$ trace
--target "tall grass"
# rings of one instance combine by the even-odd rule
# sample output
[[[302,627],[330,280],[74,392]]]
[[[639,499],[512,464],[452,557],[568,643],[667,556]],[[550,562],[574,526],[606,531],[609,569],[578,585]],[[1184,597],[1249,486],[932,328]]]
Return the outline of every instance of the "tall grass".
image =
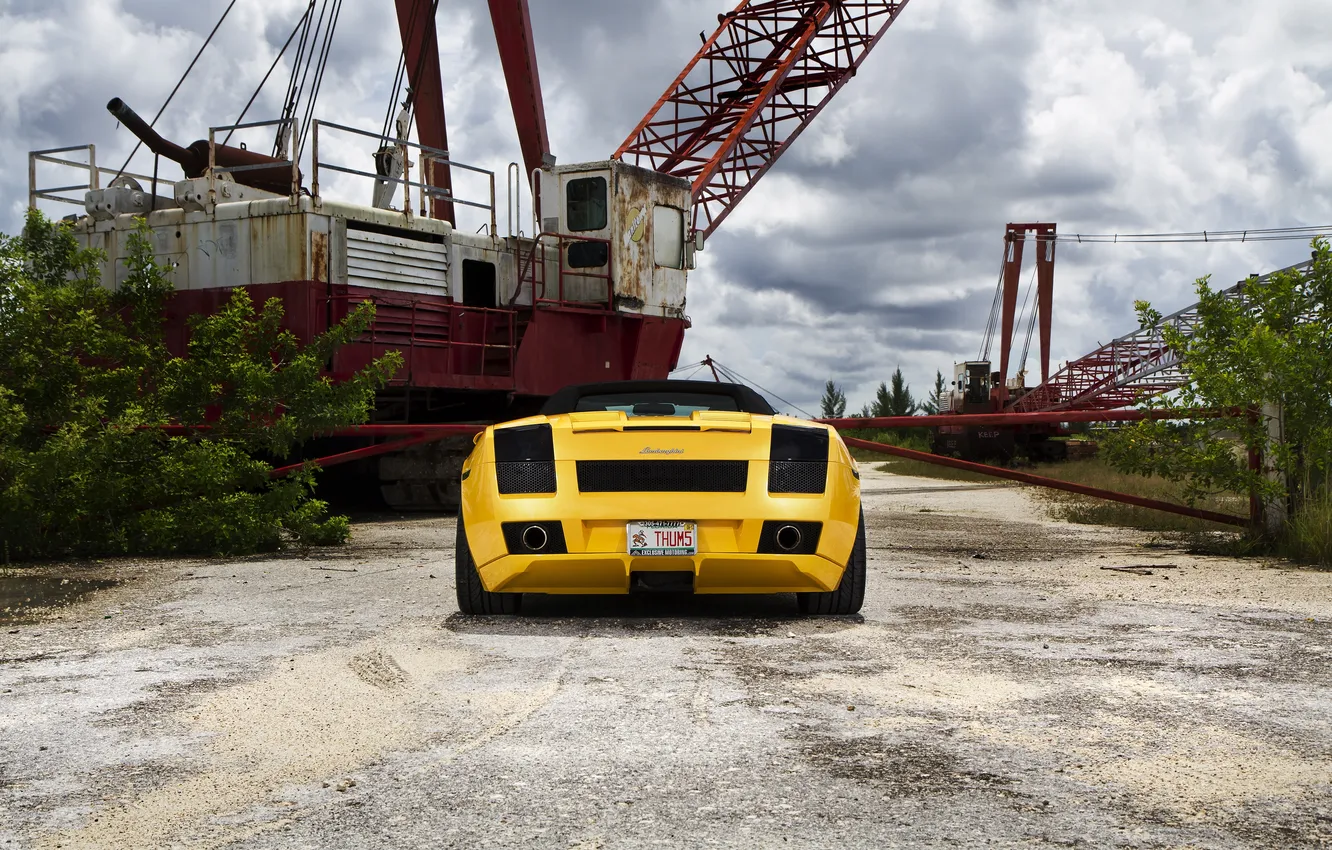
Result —
[[[1288,523],[1282,547],[1285,554],[1292,559],[1332,569],[1332,492],[1324,491],[1318,495],[1309,497]]]
[[[1081,524],[1109,525],[1161,532],[1209,532],[1233,527],[1195,518],[1041,487],[1037,492],[1054,518]],[[1039,465],[1033,470],[1035,474],[1092,487],[1182,505],[1186,504],[1179,483],[1158,477],[1148,477],[1119,472],[1098,457],[1084,460]],[[1222,493],[1201,500],[1193,506],[1218,512],[1244,516],[1248,508],[1248,498],[1237,493]]]
[[[1221,530],[1228,527],[1203,520],[1046,488],[1032,488],[1053,518],[1080,524],[1110,525],[1160,532],[1208,532]],[[1027,470],[1035,474],[1068,482],[1183,505],[1182,489],[1177,483],[1156,477],[1147,477],[1118,472],[1100,458],[1041,464]],[[1005,480],[978,473],[911,460],[893,459],[875,468],[889,473],[962,481],[1001,483]],[[1207,498],[1197,503],[1197,507],[1234,515],[1244,515],[1248,508],[1247,497],[1232,492]]]

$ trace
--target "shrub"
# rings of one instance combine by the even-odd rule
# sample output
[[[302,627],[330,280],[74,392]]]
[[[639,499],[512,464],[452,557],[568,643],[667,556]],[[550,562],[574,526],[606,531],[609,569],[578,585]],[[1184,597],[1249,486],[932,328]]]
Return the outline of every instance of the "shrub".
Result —
[[[373,315],[373,305],[363,304],[344,321],[305,345],[282,327],[283,308],[276,298],[256,309],[240,288],[217,314],[192,316],[188,357],[173,357],[164,345],[161,316],[173,289],[164,269],[155,263],[145,228],[130,239],[125,278],[115,291],[101,287],[98,253],[80,249],[68,228],[33,213],[20,237],[0,237],[0,538],[11,558],[142,553],[240,553],[274,549],[289,540],[308,545],[342,542],[349,536],[347,519],[327,516],[327,505],[313,498],[313,466],[274,481],[268,459],[287,457],[304,441],[325,430],[366,421],[377,390],[401,364],[400,354],[387,354],[344,383],[332,383],[322,369],[338,347],[362,334]],[[188,436],[168,436],[159,425],[209,425]]]

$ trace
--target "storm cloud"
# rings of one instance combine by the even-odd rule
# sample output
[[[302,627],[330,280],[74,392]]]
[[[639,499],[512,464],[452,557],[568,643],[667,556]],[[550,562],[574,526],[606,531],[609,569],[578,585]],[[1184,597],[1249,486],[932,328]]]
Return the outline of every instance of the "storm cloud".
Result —
[[[1332,19],[1325,0],[1183,0],[1169,4],[1136,0],[1110,5],[1051,0],[914,0],[848,86],[710,240],[690,283],[684,363],[712,356],[802,407],[814,409],[824,380],[838,380],[857,409],[899,365],[920,396],[940,369],[977,354],[998,273],[1005,222],[1057,221],[1062,234],[1332,225]],[[117,95],[148,115],[155,113],[226,4],[224,0],[0,0],[0,231],[16,230],[26,203],[27,150],[94,142],[101,162],[119,166],[135,141],[103,109]],[[604,159],[616,148],[733,3],[704,0],[530,0],[552,145],[561,162]],[[1056,273],[1054,355],[1068,359],[1134,327],[1132,300],[1147,297],[1169,312],[1191,302],[1194,278],[1210,273],[1223,283],[1307,258],[1307,246],[1295,242],[1209,245],[1060,245]],[[441,0],[437,21],[454,158],[503,172],[520,155],[483,0]],[[237,116],[305,5],[301,0],[241,0],[158,126],[168,136],[189,142]],[[390,0],[346,2],[318,112],[326,119],[378,130],[387,108],[399,48]],[[279,114],[286,71],[280,68],[249,115],[267,119]],[[151,159],[140,153],[130,170],[151,170]]]

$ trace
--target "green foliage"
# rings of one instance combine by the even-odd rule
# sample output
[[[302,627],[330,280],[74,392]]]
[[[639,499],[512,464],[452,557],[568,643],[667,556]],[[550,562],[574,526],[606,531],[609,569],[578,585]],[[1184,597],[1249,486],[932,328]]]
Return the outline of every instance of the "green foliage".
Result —
[[[847,399],[844,391],[837,386],[833,381],[829,380],[826,384],[824,393],[821,399],[821,418],[841,418],[845,415],[847,404]]]
[[[929,397],[919,405],[919,411],[927,415],[936,415],[940,412],[942,400],[947,391],[946,385],[943,377],[941,371],[936,371],[936,378],[933,389]]]
[[[256,309],[242,289],[216,314],[192,317],[188,358],[172,357],[163,341],[161,315],[173,287],[153,258],[146,228],[131,238],[122,281],[114,292],[101,286],[100,255],[79,248],[69,229],[31,212],[21,237],[0,237],[0,538],[13,558],[130,553],[238,553],[273,549],[290,540],[304,545],[342,542],[350,531],[345,517],[327,517],[326,504],[313,498],[313,468],[273,481],[266,458],[281,458],[321,430],[366,421],[375,392],[401,364],[400,354],[387,354],[348,381],[334,385],[320,371],[336,349],[363,332],[374,315],[366,303],[334,329],[305,345],[282,327],[283,307],[276,298]],[[167,436],[157,425],[204,423],[210,427],[191,436]]]
[[[1299,499],[1325,491],[1332,458],[1332,251],[1325,239],[1313,242],[1313,266],[1310,274],[1275,274],[1265,285],[1249,287],[1242,302],[1213,291],[1205,278],[1198,280],[1199,324],[1191,338],[1170,327],[1162,329],[1165,342],[1179,357],[1192,382],[1160,405],[1175,408],[1232,408],[1260,411],[1279,405],[1285,419],[1282,438],[1269,434],[1268,420],[1262,415],[1223,421],[1143,422],[1123,429],[1104,445],[1108,458],[1120,470],[1155,475],[1182,483],[1185,497],[1192,502],[1211,494],[1229,491],[1257,494],[1267,499]],[[1249,470],[1247,450],[1261,451],[1268,465],[1281,473],[1280,479]],[[1145,302],[1138,302],[1139,319],[1145,327],[1159,323],[1162,315]]]
[[[874,417],[905,416],[914,415],[919,408],[912,397],[899,366],[891,377],[891,391],[885,384],[881,382],[876,392],[873,408]]]

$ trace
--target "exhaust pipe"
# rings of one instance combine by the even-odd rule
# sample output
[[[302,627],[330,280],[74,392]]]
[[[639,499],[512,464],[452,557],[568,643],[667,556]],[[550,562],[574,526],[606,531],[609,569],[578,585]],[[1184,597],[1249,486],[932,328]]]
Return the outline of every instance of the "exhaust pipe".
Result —
[[[525,529],[522,534],[522,541],[524,546],[531,551],[540,551],[544,549],[548,542],[548,535],[545,529],[538,525],[532,525]]]
[[[194,159],[192,152],[163,138],[127,104],[121,99],[117,97],[108,102],[107,109],[113,116],[145,144],[153,152],[180,164],[188,170]]]
[[[204,176],[209,166],[209,145],[207,140],[198,140],[184,147],[163,138],[126,103],[120,98],[114,98],[107,103],[107,110],[154,153],[179,164],[189,179]],[[235,173],[234,178],[237,183],[280,195],[292,194],[293,175],[291,166],[283,164],[283,160],[241,148],[218,143],[214,145],[215,164],[220,168],[228,168],[272,164],[273,168],[263,168]]]
[[[778,529],[775,538],[777,544],[783,551],[791,551],[800,546],[802,539],[802,534],[799,528],[792,525],[784,525]]]

